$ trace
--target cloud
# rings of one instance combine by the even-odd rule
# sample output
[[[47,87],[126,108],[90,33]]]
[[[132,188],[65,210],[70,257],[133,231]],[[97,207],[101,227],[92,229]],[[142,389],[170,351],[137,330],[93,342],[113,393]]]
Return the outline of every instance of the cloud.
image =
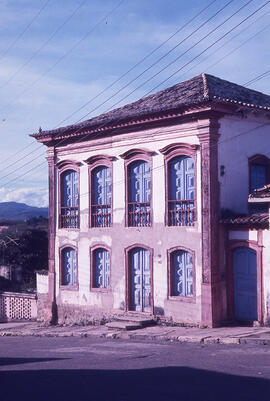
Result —
[[[1,202],[15,202],[24,203],[31,206],[44,207],[48,207],[48,192],[45,188],[38,187],[34,188],[21,188],[14,190],[13,188],[12,190],[4,188],[0,188],[0,196]]]

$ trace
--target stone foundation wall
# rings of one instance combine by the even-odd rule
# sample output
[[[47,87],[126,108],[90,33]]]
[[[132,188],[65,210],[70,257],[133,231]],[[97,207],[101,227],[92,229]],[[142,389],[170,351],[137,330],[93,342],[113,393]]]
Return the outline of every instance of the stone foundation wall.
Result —
[[[37,297],[37,320],[38,322],[46,324],[46,325],[51,323],[52,313],[52,307],[50,302],[49,301],[48,294],[38,294]]]

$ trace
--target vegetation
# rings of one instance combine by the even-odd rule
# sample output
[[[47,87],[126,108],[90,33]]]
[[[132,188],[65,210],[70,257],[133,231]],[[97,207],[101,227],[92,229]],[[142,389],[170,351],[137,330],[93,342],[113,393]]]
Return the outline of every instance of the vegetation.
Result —
[[[12,274],[11,280],[0,280],[0,288],[3,290],[26,291],[35,290],[35,271],[49,268],[48,267],[48,220],[43,217],[39,218],[35,217],[23,222],[18,222],[14,225],[14,220],[10,225],[8,221],[2,222],[2,229],[0,228],[0,265],[5,266],[11,266],[11,272],[20,271],[19,277],[18,279],[18,274]]]

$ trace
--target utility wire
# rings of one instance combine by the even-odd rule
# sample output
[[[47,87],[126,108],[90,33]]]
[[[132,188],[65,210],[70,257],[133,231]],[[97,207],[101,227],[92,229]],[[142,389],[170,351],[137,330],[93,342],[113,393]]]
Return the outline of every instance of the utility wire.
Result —
[[[101,19],[81,38],[63,55],[47,70],[36,79],[31,85],[32,86],[39,81],[50,71],[61,61],[69,54],[73,51],[75,47],[76,47],[92,33],[96,27],[110,16],[114,11],[121,6],[121,4],[126,0],[121,0],[114,8]],[[36,143],[35,140],[28,145],[22,149],[10,156],[1,162],[5,162],[7,160],[8,160],[23,150]],[[21,92],[19,96],[20,96],[26,92],[29,88],[28,86],[23,92]],[[7,168],[11,166],[10,165],[5,167]],[[34,152],[30,152],[31,155]],[[6,117],[4,120],[6,120],[7,116]],[[12,102],[8,104],[12,104]],[[15,100],[18,98],[16,97],[17,98],[13,100]]]
[[[163,44],[167,43],[169,39],[173,37],[191,22],[198,16],[217,0],[210,2],[207,7],[204,8],[185,24],[181,27],[158,47],[152,51],[149,55],[153,54],[155,50],[159,49]],[[194,31],[189,35],[184,38],[180,43],[182,43],[190,37],[196,32],[203,26],[212,19],[219,13],[225,9],[230,3],[235,0],[231,0],[216,12],[202,24]],[[98,106],[88,112],[87,116],[88,115],[100,107],[114,96],[116,96],[119,92],[125,88],[135,80],[132,80],[120,90],[118,91],[112,96],[104,102],[103,102]],[[63,120],[54,127],[56,128],[60,125],[65,121],[77,112],[83,108],[95,99],[95,97],[87,102],[77,110]],[[24,158],[24,157],[20,158],[20,159],[13,162],[7,166],[5,166],[5,170]],[[40,148],[44,146],[42,144],[41,146],[27,154],[26,157],[36,152]],[[83,120],[86,117],[84,116],[74,123],[76,124]],[[124,74],[122,75],[125,76],[130,71],[136,67],[137,64]],[[136,77],[136,79],[147,71],[145,69],[140,75]],[[165,54],[162,58],[163,58],[173,50],[172,48],[170,51]],[[120,6],[123,1],[118,4],[117,8]],[[149,56],[147,55],[141,61],[141,62]],[[102,19],[102,20],[106,19],[108,15]],[[179,46],[179,44],[174,47],[175,48]],[[114,82],[110,85],[113,86]],[[154,65],[161,59],[159,59]],[[110,12],[112,13],[115,9]],[[101,93],[97,95],[98,97]],[[254,0],[249,0],[252,1]]]
[[[87,1],[88,0],[83,0],[62,23],[57,28],[43,44],[36,50],[34,54],[13,73],[8,79],[8,80],[3,83],[0,87],[0,89],[4,88],[7,84],[13,80],[24,68],[26,66],[44,49],[47,45],[57,34],[72,18],[77,12],[80,8],[82,8]]]
[[[267,1],[264,5],[260,7],[243,20],[232,28],[220,38],[207,48],[207,49],[202,52],[201,52],[199,56],[216,43],[219,41],[229,33],[235,29],[244,22],[270,2],[270,1]],[[243,6],[235,12],[235,13],[220,24],[214,29],[217,29],[231,18],[245,6],[249,4],[249,3],[254,0],[250,0]],[[58,145],[64,142],[65,140],[65,138],[59,142]],[[75,130],[75,134],[77,131],[78,133],[81,128],[80,126],[76,132]],[[88,133],[84,138],[84,141],[89,135]],[[35,160],[40,157],[39,156],[33,159],[34,160]],[[197,56],[193,58],[193,60],[197,58],[198,56]],[[18,170],[16,169],[13,173]],[[81,141],[81,138],[78,139]],[[213,32],[213,31],[214,30],[210,31]],[[201,38],[200,42],[202,40]],[[177,73],[179,71],[178,69]],[[120,102],[122,100],[121,98]],[[90,113],[91,112],[87,113],[90,114]],[[83,119],[85,117],[84,115]],[[64,132],[60,133],[63,134],[63,133]],[[54,136],[57,137],[57,135]],[[190,63],[185,63],[188,64]],[[172,74],[173,75],[176,73]],[[93,140],[93,135],[92,138]],[[12,182],[14,181],[13,179]]]
[[[257,76],[251,80],[247,82],[246,82],[242,85],[250,85],[264,78],[270,74],[270,70],[268,70],[263,73]]]
[[[254,21],[223,44],[217,48],[211,53],[207,55],[207,56],[204,60],[200,61],[180,75],[179,78],[182,77],[200,65],[201,63],[210,58],[214,55],[221,49],[240,35],[261,19],[270,13],[270,11],[268,11]],[[260,34],[270,26],[270,23],[263,28],[257,32],[231,51],[227,53],[220,58],[218,60],[207,67],[206,67],[205,71],[207,71],[219,63],[232,54],[247,43],[248,43],[254,38]]]
[[[38,11],[34,16],[32,19],[26,26],[23,30],[14,40],[8,47],[0,56],[0,62],[6,55],[16,44],[27,31],[32,25],[36,20],[42,12],[47,6],[51,0],[47,0]]]

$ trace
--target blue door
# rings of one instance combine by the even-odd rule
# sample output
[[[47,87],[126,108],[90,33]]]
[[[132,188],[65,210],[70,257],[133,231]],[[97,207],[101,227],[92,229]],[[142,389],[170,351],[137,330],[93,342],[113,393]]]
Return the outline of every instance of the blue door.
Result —
[[[257,305],[257,258],[256,251],[246,247],[240,247],[235,249],[233,253],[234,284],[234,310],[235,318],[240,320],[249,321],[258,320]]]
[[[130,251],[130,272],[131,280],[130,309],[133,310],[143,312],[151,312],[151,279],[150,256],[150,252],[146,249],[137,247]]]

